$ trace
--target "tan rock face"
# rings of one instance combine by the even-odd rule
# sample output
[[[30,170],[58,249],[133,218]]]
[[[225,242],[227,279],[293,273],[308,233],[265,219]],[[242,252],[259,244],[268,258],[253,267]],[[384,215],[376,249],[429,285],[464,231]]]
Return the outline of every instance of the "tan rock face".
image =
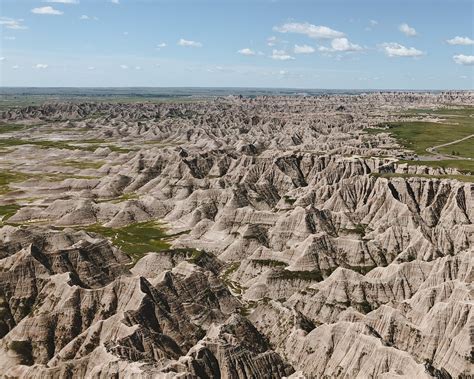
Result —
[[[437,94],[387,93],[351,96],[228,98],[202,102],[150,104],[65,103],[6,110],[0,114],[1,120],[31,125],[40,122],[50,129],[47,136],[43,125],[11,132],[5,136],[34,141],[68,140],[68,145],[37,146],[33,143],[8,148],[2,155],[1,167],[25,175],[25,180],[11,183],[0,204],[22,204],[0,230],[0,374],[9,377],[93,377],[280,378],[285,377],[336,378],[453,378],[474,375],[472,351],[474,232],[474,184],[451,179],[437,179],[436,175],[459,174],[456,169],[401,165],[394,156],[410,155],[387,134],[367,135],[362,129],[381,122],[395,121],[399,110],[474,104],[473,92]],[[158,219],[175,235],[168,250],[130,257],[104,235],[85,231],[92,225],[112,229]]]

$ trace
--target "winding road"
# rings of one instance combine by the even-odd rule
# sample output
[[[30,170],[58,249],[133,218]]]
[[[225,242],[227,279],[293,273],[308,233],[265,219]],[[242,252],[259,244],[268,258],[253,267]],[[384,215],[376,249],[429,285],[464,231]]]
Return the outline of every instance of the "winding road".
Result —
[[[459,159],[458,157],[454,157],[450,155],[445,155],[440,153],[435,150],[442,147],[444,147],[458,143],[471,138],[474,137],[474,134],[472,134],[467,136],[460,139],[443,144],[427,148],[426,151],[431,154],[433,154],[444,159]],[[462,159],[466,159],[470,160],[473,158],[466,158],[468,157]]]

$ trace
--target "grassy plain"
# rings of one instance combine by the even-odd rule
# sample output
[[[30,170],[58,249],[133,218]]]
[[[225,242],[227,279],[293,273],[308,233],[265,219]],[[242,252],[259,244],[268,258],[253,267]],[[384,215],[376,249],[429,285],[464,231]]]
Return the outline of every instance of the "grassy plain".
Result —
[[[411,165],[422,165],[445,168],[455,168],[466,174],[474,174],[474,137],[450,145],[438,148],[434,152],[426,151],[433,147],[456,141],[474,134],[474,107],[463,107],[454,109],[421,109],[408,111],[404,116],[430,115],[439,118],[438,122],[424,121],[406,121],[382,124],[376,128],[364,129],[368,134],[375,134],[386,132],[393,136],[403,147],[414,152],[418,155],[428,157],[432,155],[434,160],[406,161],[399,161]],[[435,159],[436,153],[448,156],[454,159]],[[467,180],[464,176],[460,180]],[[468,177],[467,181],[474,181]]]

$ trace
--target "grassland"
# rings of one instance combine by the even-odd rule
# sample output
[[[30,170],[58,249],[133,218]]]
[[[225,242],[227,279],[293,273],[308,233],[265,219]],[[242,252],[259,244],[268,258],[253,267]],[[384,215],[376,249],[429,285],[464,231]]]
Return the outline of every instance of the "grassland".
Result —
[[[40,140],[29,140],[17,138],[4,138],[0,140],[0,148],[3,147],[5,148],[26,145],[32,145],[42,149],[56,148],[57,149],[73,150],[94,151],[99,147],[108,147],[112,151],[123,153],[127,153],[134,150],[133,149],[125,148],[108,143],[104,140],[66,140],[62,141]]]
[[[452,155],[461,157],[465,157],[474,158],[474,137],[459,142],[454,144],[436,149],[439,152],[445,155]],[[473,121],[474,123],[474,118]]]
[[[0,194],[4,194],[11,191],[10,186],[11,183],[15,183],[24,181],[30,178],[30,176],[29,175],[17,172],[9,171],[0,171]]]
[[[187,94],[177,95],[173,95],[169,94],[165,95],[151,94],[147,95],[133,94],[126,94],[120,95],[111,93],[102,95],[65,93],[58,95],[47,94],[11,95],[0,94],[0,111],[7,110],[16,107],[40,106],[46,103],[57,102],[84,103],[83,102],[122,104],[145,103],[178,103],[199,102],[208,101],[210,97],[203,94],[200,96],[188,96]],[[99,113],[95,116],[99,117],[103,115]]]
[[[400,160],[399,163],[405,163],[412,166],[426,165],[426,166],[438,168],[453,168],[457,169],[462,173],[474,175],[474,160],[464,160],[460,159],[458,160],[432,160],[418,161],[404,160]]]
[[[72,160],[65,160],[59,163],[61,166],[65,166],[70,167],[81,169],[98,169],[103,166],[106,163],[102,161],[98,161],[94,162],[92,161]]]
[[[419,155],[426,155],[428,148],[448,143],[468,136],[474,134],[474,119],[467,116],[450,118],[449,122],[434,122],[412,121],[408,122],[387,124],[389,133],[393,136],[406,148],[412,150]],[[474,148],[459,151],[459,157],[464,158],[474,158]],[[457,150],[454,145],[446,147],[450,154],[452,150]],[[463,142],[469,143],[473,141],[467,140]]]
[[[110,228],[97,224],[81,228],[89,232],[94,232],[110,239],[112,243],[118,247],[132,258],[135,262],[148,252],[159,252],[170,248],[170,239],[174,237],[167,234],[163,226],[155,221],[149,221],[147,222],[137,223],[119,228]]]
[[[474,176],[470,175],[436,175],[420,174],[398,173],[373,173],[370,175],[374,177],[391,178],[412,178],[419,177],[417,178],[438,179],[453,179],[458,180],[464,182],[474,182]]]
[[[21,206],[15,203],[14,204],[2,205],[0,205],[0,226],[7,220],[17,212],[21,207]]]
[[[22,125],[16,124],[8,124],[0,123],[0,134],[2,134],[19,131],[29,128],[29,126]]]
[[[439,118],[440,122],[420,121],[407,121],[383,124],[376,128],[364,129],[369,134],[377,134],[383,132],[387,132],[395,138],[404,147],[420,156],[428,156],[433,155],[434,159],[437,153],[449,156],[453,159],[440,159],[413,161],[400,161],[412,165],[422,165],[445,168],[455,168],[464,173],[474,173],[474,149],[474,137],[459,142],[430,151],[434,147],[456,141],[474,134],[474,107],[462,107],[464,108],[428,110],[422,109],[408,111],[404,116],[414,116],[429,115]],[[462,175],[461,180],[467,180]]]

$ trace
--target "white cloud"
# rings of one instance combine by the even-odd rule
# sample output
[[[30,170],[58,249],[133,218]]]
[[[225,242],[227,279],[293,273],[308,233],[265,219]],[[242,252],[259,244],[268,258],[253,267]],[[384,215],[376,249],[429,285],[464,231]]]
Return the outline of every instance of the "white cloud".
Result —
[[[95,68],[94,66],[93,66],[89,66],[87,69],[91,71],[96,69]]]
[[[272,36],[267,39],[267,45],[271,47],[275,46],[278,41],[276,37],[274,36]]]
[[[47,64],[43,64],[39,63],[34,66],[33,67],[33,68],[38,69],[44,69],[48,68],[48,65]]]
[[[119,66],[121,67],[119,68],[124,69],[128,69],[128,66],[123,64]]]
[[[61,11],[53,8],[54,7],[48,6],[44,6],[46,7],[40,7],[31,9],[31,12],[35,14],[46,15],[62,15],[64,12]]]
[[[323,46],[319,48],[320,51],[325,52],[349,52],[358,51],[362,50],[362,47],[356,44],[352,43],[346,38],[336,38],[331,41],[331,48],[328,48]]]
[[[362,50],[362,47],[356,44],[352,43],[346,38],[336,38],[338,39],[333,39],[331,43],[332,48],[336,51],[357,51]]]
[[[141,66],[135,66],[135,70],[141,70]]]
[[[0,57],[0,62],[5,60],[7,58],[3,57]]]
[[[406,23],[402,23],[404,24],[399,25],[399,31],[403,33],[407,36],[408,36],[412,37],[417,35],[417,34],[416,30],[412,27],[411,27]]]
[[[92,20],[97,21],[99,20],[98,17],[85,15],[82,15],[78,18],[81,20]]]
[[[467,37],[465,37],[457,36],[453,38],[446,41],[448,44],[453,45],[474,45],[474,40]]]
[[[13,69],[15,70],[20,68],[20,66],[18,65],[13,65],[12,68]]]
[[[4,39],[7,40],[16,40],[16,37],[12,36],[5,36]]]
[[[285,52],[287,51],[281,50],[273,49],[272,54],[270,57],[275,60],[280,60],[284,61],[288,60],[292,60],[296,59]]]
[[[119,4],[120,4],[119,0],[110,0],[110,3],[118,5]]]
[[[308,45],[299,45],[295,44],[294,47],[294,53],[297,54],[308,54],[316,52],[314,51],[316,50],[312,47]]]
[[[124,36],[128,36],[130,34],[128,33],[130,32],[126,31],[122,33]]]
[[[453,61],[454,59],[455,63],[463,65],[474,65],[474,56],[472,55],[466,55],[461,54],[453,56]]]
[[[238,50],[238,52],[239,54],[247,56],[255,56],[256,54],[256,52],[249,48],[244,48],[240,50]]]
[[[79,2],[79,0],[45,0],[43,2],[49,3],[53,3],[70,4],[78,4]]]
[[[178,41],[178,45],[180,46],[189,47],[202,47],[202,43],[190,40],[186,40],[182,38]]]
[[[326,26],[317,26],[312,24],[306,23],[286,23],[282,25],[273,27],[275,28],[272,29],[281,33],[294,33],[307,35],[308,37],[318,39],[330,39],[342,37],[344,36],[344,33],[332,29]]]
[[[0,17],[0,25],[3,25],[5,28],[15,30],[23,30],[28,28],[22,24],[24,20],[22,19],[14,19],[6,17]]]
[[[369,21],[369,26],[365,27],[364,29],[367,31],[372,31],[374,27],[375,27],[380,23],[377,21],[372,19],[370,20]]]
[[[391,42],[393,43],[385,43],[381,45],[382,48],[385,52],[387,56],[392,57],[418,57],[424,55],[425,53],[413,47],[406,47],[400,44]]]
[[[160,42],[157,46],[158,48],[162,48],[167,47],[167,44],[163,42],[161,44]]]

